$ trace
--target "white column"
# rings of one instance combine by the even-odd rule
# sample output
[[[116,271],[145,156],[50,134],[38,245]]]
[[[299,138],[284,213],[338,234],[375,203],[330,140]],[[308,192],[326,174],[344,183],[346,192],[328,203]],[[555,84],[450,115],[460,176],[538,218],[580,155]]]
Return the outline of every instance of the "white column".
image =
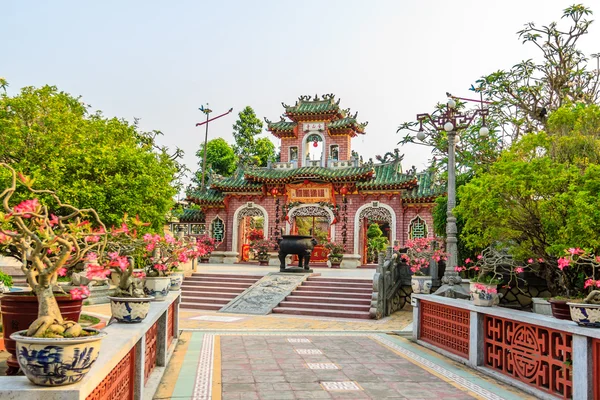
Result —
[[[469,342],[469,356],[468,365],[472,367],[476,367],[484,364],[484,329],[483,325],[484,315],[474,311],[470,311],[470,319]]]
[[[572,355],[573,359],[572,369],[573,387],[573,400],[584,400],[593,398],[593,375],[591,338],[574,334],[573,337],[572,349],[573,351]]]

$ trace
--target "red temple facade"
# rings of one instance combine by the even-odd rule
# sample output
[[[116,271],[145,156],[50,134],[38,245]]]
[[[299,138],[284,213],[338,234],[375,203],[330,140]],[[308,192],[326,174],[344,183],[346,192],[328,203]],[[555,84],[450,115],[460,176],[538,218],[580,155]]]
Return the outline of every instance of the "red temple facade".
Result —
[[[250,231],[259,227],[267,238],[275,238],[282,234],[308,234],[317,238],[319,245],[315,248],[311,262],[326,262],[327,251],[322,246],[329,241],[344,245],[345,251],[342,268],[353,268],[370,262],[367,235],[368,225],[377,224],[390,244],[403,246],[410,238],[433,236],[432,208],[436,197],[444,194],[445,189],[435,184],[429,172],[403,171],[401,164],[402,157],[397,149],[373,161],[364,162],[351,147],[352,139],[365,133],[366,123],[359,123],[349,109],[343,111],[333,94],[320,97],[301,96],[293,107],[283,104],[285,117],[275,123],[266,119],[268,131],[281,140],[280,161],[263,168],[239,168],[231,177],[210,179],[210,189],[188,193],[188,200],[200,206],[201,210],[185,210],[179,221],[172,229],[191,235],[208,234],[222,242],[212,256],[212,262],[232,263],[249,260]]]

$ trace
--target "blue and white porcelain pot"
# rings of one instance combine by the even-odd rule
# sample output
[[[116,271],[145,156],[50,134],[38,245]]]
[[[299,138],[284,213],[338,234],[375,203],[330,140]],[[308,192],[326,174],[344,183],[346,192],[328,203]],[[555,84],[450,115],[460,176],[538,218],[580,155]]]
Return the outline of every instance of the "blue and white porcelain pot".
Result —
[[[170,291],[179,291],[181,288],[181,284],[183,283],[184,277],[184,273],[182,272],[173,272],[170,276],[170,281],[171,279],[170,286]]]
[[[170,277],[146,277],[144,291],[146,295],[155,297],[156,301],[163,301],[168,294],[171,283]]]
[[[142,321],[147,315],[149,311],[151,301],[154,300],[154,297],[145,297],[141,298],[129,297],[113,297],[109,296],[112,316],[114,318],[119,322],[126,323],[137,323]]]
[[[430,294],[432,285],[432,276],[423,276],[413,275],[411,278],[411,283],[412,293],[419,294]]]
[[[87,374],[98,357],[101,341],[107,334],[101,331],[90,328],[83,328],[88,332],[94,332],[94,335],[74,338],[41,338],[24,336],[26,330],[15,332],[9,337],[16,341],[17,358],[21,369],[32,383],[43,386],[59,386],[77,383]]]
[[[570,309],[571,319],[578,324],[582,326],[600,328],[600,305],[596,304],[572,303],[567,303]]]

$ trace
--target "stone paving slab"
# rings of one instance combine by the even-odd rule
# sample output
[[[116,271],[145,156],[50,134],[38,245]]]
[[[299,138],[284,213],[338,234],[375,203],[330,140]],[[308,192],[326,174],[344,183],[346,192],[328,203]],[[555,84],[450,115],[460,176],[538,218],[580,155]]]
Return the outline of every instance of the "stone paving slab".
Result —
[[[185,332],[180,341],[187,349],[182,361],[176,362],[165,375],[164,380],[173,384],[161,387],[155,398],[224,399],[384,399],[490,399],[495,400],[534,399],[526,394],[442,357],[400,337],[376,333],[318,332]],[[309,369],[310,364],[334,364],[338,369]]]

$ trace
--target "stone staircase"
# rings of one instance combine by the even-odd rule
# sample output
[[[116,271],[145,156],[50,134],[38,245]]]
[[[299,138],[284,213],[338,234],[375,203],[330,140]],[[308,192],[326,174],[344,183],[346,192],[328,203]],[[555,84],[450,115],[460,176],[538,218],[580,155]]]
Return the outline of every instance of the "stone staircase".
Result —
[[[299,286],[278,305],[273,309],[273,313],[300,315],[306,315],[328,317],[370,319],[369,311],[373,290],[373,281],[369,279],[335,278],[329,277],[319,277],[311,276]]]
[[[182,293],[182,301],[180,305],[183,308],[205,310],[219,310],[239,295],[245,290],[264,276],[260,275],[215,274],[195,273],[190,277],[186,277],[181,287]]]

